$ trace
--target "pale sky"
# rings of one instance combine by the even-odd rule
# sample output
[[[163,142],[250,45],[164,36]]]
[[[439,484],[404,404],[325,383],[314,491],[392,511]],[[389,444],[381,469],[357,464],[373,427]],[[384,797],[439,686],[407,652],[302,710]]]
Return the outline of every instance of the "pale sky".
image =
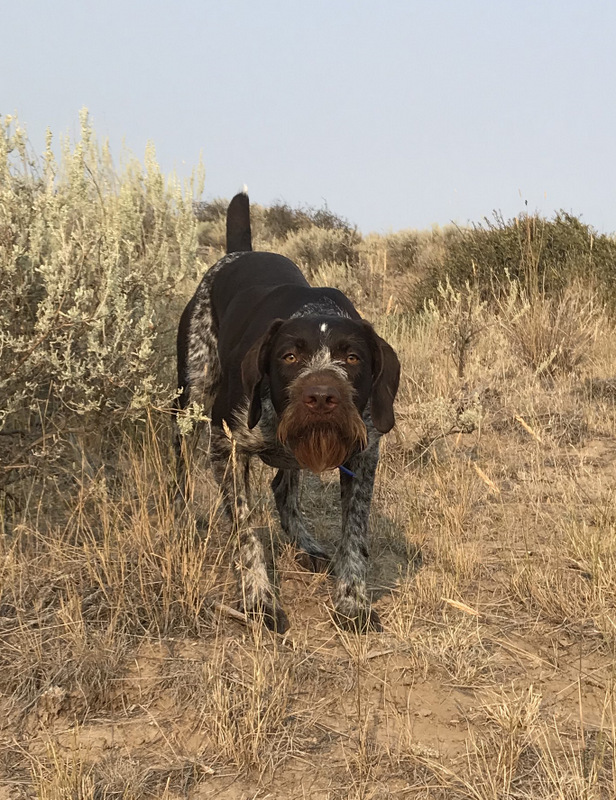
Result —
[[[563,207],[606,233],[616,231],[616,3],[612,0],[406,0],[308,0],[176,0],[167,3],[156,0],[4,0],[0,17],[0,114],[18,114],[37,150],[41,151],[47,126],[56,134],[78,132],[78,110],[86,105],[100,137],[108,137],[117,161],[124,142],[142,160],[146,142],[153,140],[163,170],[187,175],[202,155],[206,170],[205,199],[230,196],[247,183],[253,202],[327,205],[366,232],[478,221],[496,209],[511,217],[527,206],[549,215]]]

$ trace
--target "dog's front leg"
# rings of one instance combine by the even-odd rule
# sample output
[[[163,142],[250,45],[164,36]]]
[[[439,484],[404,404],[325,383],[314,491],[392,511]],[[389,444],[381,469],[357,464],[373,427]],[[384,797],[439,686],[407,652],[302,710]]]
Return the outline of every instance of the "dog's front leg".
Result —
[[[237,545],[236,566],[243,610],[247,615],[262,619],[264,624],[271,630],[284,634],[289,625],[285,612],[278,601],[267,570],[263,545],[250,518],[251,512],[248,494],[250,454],[237,448],[220,430],[213,431],[211,454],[212,469],[222,492],[224,507],[232,526],[232,535],[236,537]]]
[[[307,569],[316,572],[323,572],[327,570],[329,565],[329,558],[327,553],[308,531],[299,505],[299,469],[280,469],[277,473],[271,484],[283,531],[302,552],[298,557],[298,562]]]
[[[370,630],[381,631],[382,627],[377,612],[371,609],[366,588],[366,576],[369,553],[368,546],[368,522],[376,468],[378,461],[378,440],[366,450],[350,458],[345,464],[353,476],[341,470],[340,478],[342,511],[342,534],[340,544],[336,554],[334,571],[336,576],[335,599],[336,618],[342,627],[363,631]]]

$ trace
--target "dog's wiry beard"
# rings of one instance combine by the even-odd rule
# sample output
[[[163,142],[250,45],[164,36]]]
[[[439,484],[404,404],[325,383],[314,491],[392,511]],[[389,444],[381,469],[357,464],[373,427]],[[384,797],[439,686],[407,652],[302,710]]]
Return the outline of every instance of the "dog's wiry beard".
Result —
[[[340,435],[340,431],[327,425],[307,429],[299,435],[294,442],[294,437],[286,440],[301,467],[309,469],[314,473],[318,473],[338,467],[346,460],[357,441],[345,441]]]
[[[291,401],[282,414],[277,433],[279,441],[291,449],[300,467],[309,469],[316,474],[340,466],[357,446],[364,448],[367,442],[367,434],[365,425],[351,398],[351,390],[344,392],[342,401],[338,409],[326,418],[316,416],[311,412],[304,408],[293,386],[290,393]]]

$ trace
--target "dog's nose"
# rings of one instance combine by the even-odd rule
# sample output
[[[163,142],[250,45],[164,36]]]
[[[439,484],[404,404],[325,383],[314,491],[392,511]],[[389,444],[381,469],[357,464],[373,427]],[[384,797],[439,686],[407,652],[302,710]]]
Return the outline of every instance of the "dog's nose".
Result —
[[[312,411],[320,413],[328,413],[333,411],[338,405],[340,401],[340,394],[334,387],[325,385],[314,385],[304,388],[302,394],[302,402]]]

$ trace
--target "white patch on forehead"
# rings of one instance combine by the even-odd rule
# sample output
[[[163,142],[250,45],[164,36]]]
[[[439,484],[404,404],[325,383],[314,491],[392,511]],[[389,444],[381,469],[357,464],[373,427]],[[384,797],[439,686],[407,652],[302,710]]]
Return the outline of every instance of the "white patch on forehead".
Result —
[[[322,333],[326,333],[328,328],[327,323],[322,323],[320,326],[320,330]]]

